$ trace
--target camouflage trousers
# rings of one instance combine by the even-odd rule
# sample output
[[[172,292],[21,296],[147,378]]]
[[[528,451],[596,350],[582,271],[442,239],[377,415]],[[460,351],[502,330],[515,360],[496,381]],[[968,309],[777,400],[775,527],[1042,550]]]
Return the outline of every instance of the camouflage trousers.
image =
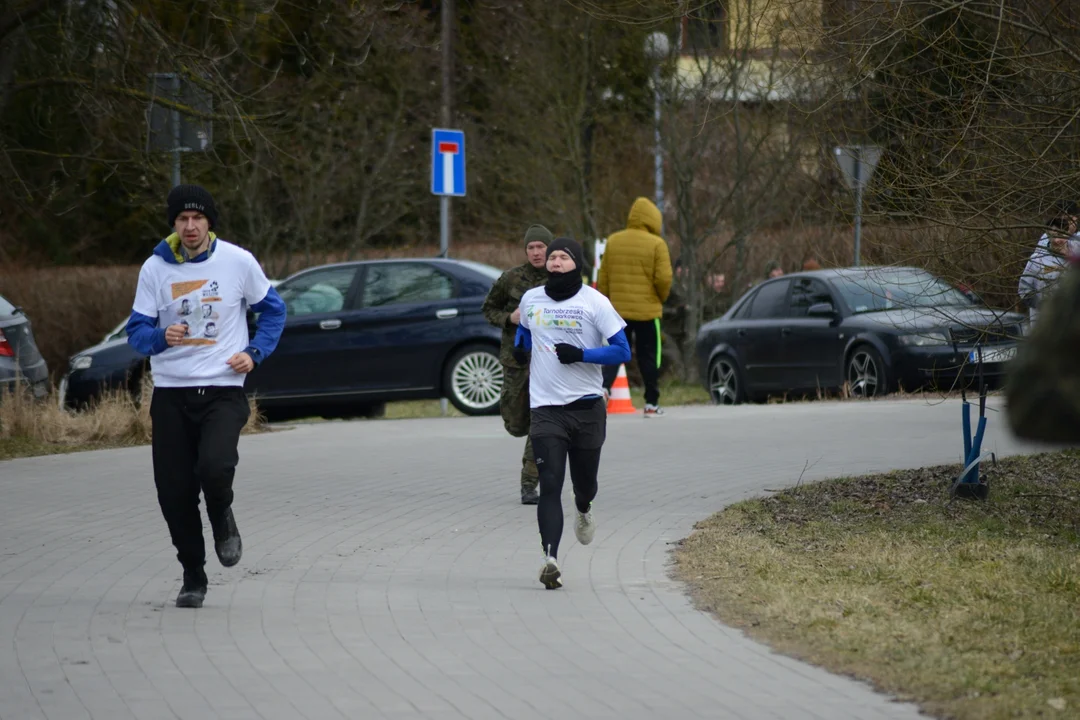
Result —
[[[538,471],[529,434],[530,426],[529,386],[529,369],[503,366],[504,378],[500,399],[500,410],[506,431],[513,437],[526,437],[520,480],[522,494],[538,487]]]

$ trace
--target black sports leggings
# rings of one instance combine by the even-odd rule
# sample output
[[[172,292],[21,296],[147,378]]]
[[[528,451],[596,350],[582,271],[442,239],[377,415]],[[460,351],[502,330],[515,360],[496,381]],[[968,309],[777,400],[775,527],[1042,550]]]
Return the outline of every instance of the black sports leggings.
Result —
[[[531,436],[539,473],[539,497],[537,516],[543,551],[556,558],[564,526],[564,515],[561,500],[568,459],[576,507],[581,512],[587,512],[598,491],[598,472],[602,446],[606,433],[606,407],[601,399],[586,399],[564,406],[536,408],[532,412]]]

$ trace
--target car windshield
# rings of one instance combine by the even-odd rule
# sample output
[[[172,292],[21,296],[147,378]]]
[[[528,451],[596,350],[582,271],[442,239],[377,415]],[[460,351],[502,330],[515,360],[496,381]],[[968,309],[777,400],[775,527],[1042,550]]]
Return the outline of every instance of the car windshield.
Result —
[[[975,304],[968,296],[945,281],[926,272],[882,269],[884,270],[869,270],[864,273],[839,275],[832,281],[854,313],[864,313],[906,308],[925,308],[970,305]]]

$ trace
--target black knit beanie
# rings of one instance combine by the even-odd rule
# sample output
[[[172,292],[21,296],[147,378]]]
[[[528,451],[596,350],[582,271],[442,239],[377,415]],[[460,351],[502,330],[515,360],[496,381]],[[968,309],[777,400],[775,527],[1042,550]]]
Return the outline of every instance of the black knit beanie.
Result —
[[[212,195],[202,187],[195,185],[178,185],[171,190],[167,199],[167,210],[168,224],[174,227],[176,219],[183,211],[196,211],[206,216],[211,230],[217,225],[218,216]]]
[[[550,257],[553,252],[557,250],[561,250],[567,253],[574,261],[577,267],[577,272],[581,273],[583,266],[583,252],[580,244],[571,238],[563,237],[559,237],[554,240],[548,245],[547,252],[547,257]]]

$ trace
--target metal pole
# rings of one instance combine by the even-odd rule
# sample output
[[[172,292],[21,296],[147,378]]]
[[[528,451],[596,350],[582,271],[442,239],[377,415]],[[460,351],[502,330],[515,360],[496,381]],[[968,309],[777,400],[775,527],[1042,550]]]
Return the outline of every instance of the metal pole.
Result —
[[[440,198],[440,213],[441,217],[440,228],[440,257],[448,257],[449,237],[450,233],[449,220],[450,211],[449,206],[450,197],[443,194]]]
[[[173,155],[172,180],[174,188],[181,184],[181,156],[180,152],[181,138],[180,115],[179,111],[174,108],[172,111]],[[172,74],[173,96],[173,102],[177,104],[180,100],[180,78],[179,73]]]
[[[454,0],[441,0],[442,94],[441,121],[443,128],[452,128],[452,54],[451,50],[454,10]],[[446,196],[440,196],[440,257],[448,257],[449,248],[451,219],[450,198]]]
[[[451,48],[454,11],[454,0],[441,0],[442,97],[441,120],[443,128],[452,128],[452,55]],[[451,216],[449,196],[442,195],[440,199],[440,257],[448,257],[450,237]],[[448,400],[444,395],[440,400],[440,408],[442,416],[448,416]]]
[[[654,72],[654,112],[655,134],[655,192],[656,204],[663,217],[664,210],[663,169],[663,163],[661,137],[661,106],[660,83],[660,69],[658,64]]]
[[[855,217],[854,263],[855,266],[860,266],[861,222],[862,200],[861,161],[861,148],[857,146],[853,149],[854,155],[854,177],[856,198]]]

